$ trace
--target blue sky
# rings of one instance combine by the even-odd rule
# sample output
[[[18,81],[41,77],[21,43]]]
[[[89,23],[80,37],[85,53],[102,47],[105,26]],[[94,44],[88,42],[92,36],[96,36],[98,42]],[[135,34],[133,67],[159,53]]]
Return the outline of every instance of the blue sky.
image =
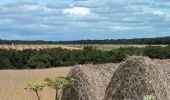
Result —
[[[170,0],[4,0],[0,2],[0,39],[25,40],[69,40],[92,39],[107,39],[130,38],[142,38],[155,37],[170,36]]]

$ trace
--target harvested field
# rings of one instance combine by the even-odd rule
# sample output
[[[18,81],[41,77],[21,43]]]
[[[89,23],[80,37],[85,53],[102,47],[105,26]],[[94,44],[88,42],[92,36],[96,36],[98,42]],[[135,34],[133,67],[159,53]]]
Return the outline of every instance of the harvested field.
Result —
[[[24,90],[24,86],[28,83],[37,82],[41,82],[43,81],[45,77],[52,77],[50,78],[57,76],[66,76],[70,69],[69,67],[64,67],[62,68],[56,68],[46,69],[28,70],[0,70],[0,100],[35,100],[38,98],[34,98],[37,96],[31,91],[28,91]],[[49,87],[45,87],[45,88],[40,94],[42,98],[42,100],[54,100],[55,96],[55,91],[52,89],[47,88]]]
[[[13,49],[18,50],[31,49],[39,50],[42,49],[56,48],[62,48],[72,50],[79,50],[80,48],[73,47],[68,45],[0,45],[0,48],[3,49],[8,49],[6,50]]]
[[[69,45],[67,46],[78,48],[83,49],[83,47],[87,46],[87,45],[96,47],[97,48],[101,50],[109,50],[116,49],[122,47],[135,47],[140,48],[148,46],[159,46],[164,47],[169,45],[132,45],[134,44],[130,45],[122,45],[124,44],[120,45],[108,44],[77,44],[75,45]]]
[[[0,45],[0,49],[8,49],[6,50],[11,49],[21,50],[28,49],[35,49],[37,50],[51,48],[58,48],[60,47],[65,49],[74,50],[82,50],[85,46],[89,45],[87,44],[77,44],[73,45],[69,44],[61,45],[60,44],[56,45],[47,45],[49,44],[45,45],[38,45],[34,44],[30,45],[26,45],[22,44],[24,45]],[[93,46],[101,50],[109,50],[116,49],[122,47],[135,47],[140,48],[148,46],[160,46],[164,47],[168,45],[120,45],[104,44],[89,44],[90,45],[88,46]]]
[[[141,99],[143,95],[151,94],[152,95],[157,96],[157,100],[169,100],[170,96],[170,60],[152,60],[146,57],[138,59],[140,60],[135,60],[131,58],[119,64],[107,64],[95,65],[91,64],[83,65],[77,65],[72,67],[70,72],[70,67],[56,68],[48,69],[26,70],[0,70],[0,100],[36,100],[34,92],[27,91],[23,89],[26,83],[35,82],[42,82],[45,77],[65,76],[68,74],[76,79],[76,81],[73,81],[64,91],[63,100],[104,100],[104,96],[106,100],[115,100],[113,99],[109,99],[114,96],[108,91],[112,91],[113,88],[117,90],[113,92],[117,95],[121,95],[119,93],[125,97],[131,96],[135,98],[134,100],[141,100]],[[54,100],[55,91],[46,87],[40,94],[43,100]],[[142,96],[138,96],[138,92],[134,92],[132,96],[131,91],[127,91],[132,89],[136,87],[133,86],[138,86],[138,88],[141,92],[140,93]],[[144,80],[145,84],[136,84],[141,82],[134,79],[140,79]],[[120,85],[115,85],[120,83],[123,88],[119,88]],[[116,100],[126,100],[121,98],[117,98]],[[141,89],[145,89],[144,93],[142,93]],[[114,88],[112,85],[108,85],[114,83]],[[112,79],[114,75],[116,75],[114,79]],[[121,92],[121,90],[125,91],[127,92]],[[141,98],[136,99],[137,96]],[[126,73],[127,70],[130,73]],[[124,75],[124,78],[120,77]],[[112,80],[116,80],[118,81],[110,81]],[[129,78],[129,81],[125,80]],[[128,100],[132,100],[134,99],[126,99]],[[115,92],[118,90],[120,92]],[[150,84],[146,83],[149,82]],[[166,81],[161,81],[164,80]]]

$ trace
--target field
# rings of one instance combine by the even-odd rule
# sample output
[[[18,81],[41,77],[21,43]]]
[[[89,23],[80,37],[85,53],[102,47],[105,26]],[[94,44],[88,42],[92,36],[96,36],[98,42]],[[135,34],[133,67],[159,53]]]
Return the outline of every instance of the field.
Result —
[[[66,76],[69,71],[70,68],[68,67],[63,67],[61,68],[56,68],[46,69],[28,70],[0,70],[0,100],[36,100],[35,95],[34,93],[29,91],[25,90],[24,89],[25,84],[33,82],[42,82],[46,76],[51,78],[55,76]],[[40,94],[42,98],[42,100],[54,100],[55,95],[55,91],[47,87],[45,87],[45,88]]]
[[[77,44],[75,45],[67,45],[70,47],[78,48],[83,49],[84,46],[88,46],[87,45],[96,47],[97,49],[104,50],[109,50],[116,49],[122,47],[135,47],[140,48],[148,46],[159,46],[164,47],[168,45],[122,45],[124,44],[120,45],[108,44],[86,44],[88,45],[84,44]]]
[[[67,45],[43,45],[45,44],[41,45],[36,45],[32,44],[34,45],[30,44],[32,45],[0,45],[0,48],[3,49],[8,49],[6,50],[11,49],[21,50],[28,49],[34,49],[38,50],[41,49],[54,48],[61,48],[73,50],[74,49],[80,49],[78,48]]]
[[[30,45],[0,45],[0,48],[3,49],[14,49],[19,50],[30,49],[34,49],[38,50],[40,49],[55,48],[60,48],[58,47],[71,50],[82,50],[83,48],[83,47],[87,46],[87,45],[96,47],[97,49],[104,50],[110,50],[122,47],[135,47],[139,48],[149,46],[160,46],[164,47],[168,45],[120,45],[104,44],[77,44],[73,45],[69,44],[59,45],[61,44],[57,45],[38,45],[32,44]]]
[[[70,69],[70,67],[63,67],[61,68],[39,69],[33,70],[0,70],[0,100],[36,100],[36,96],[35,93],[28,91],[24,90],[24,88],[27,83],[38,82],[43,82],[43,81],[46,77],[50,77],[51,78],[57,76],[66,76],[68,73]],[[57,59],[62,59],[62,55],[64,59],[64,56],[69,55],[71,51],[69,51],[74,49],[78,50],[82,50],[85,45],[0,45],[0,48],[7,49],[14,49],[18,50],[31,49],[36,49],[55,48],[62,47],[60,48],[70,49],[66,53],[65,55],[61,53],[61,54],[57,52],[56,54],[60,54],[61,56]],[[123,47],[137,47],[139,48],[144,47],[149,45],[98,45],[96,44],[90,46],[94,46],[97,48],[101,50],[109,50],[118,48]],[[54,100],[55,95],[55,91],[54,90],[47,87],[45,87],[45,89],[41,92],[40,93],[42,99],[40,100]],[[168,75],[166,76],[169,76],[170,70],[168,66],[170,61],[169,60],[164,62],[165,61],[158,61],[160,60],[156,61],[161,63],[159,64],[166,64],[165,66],[165,70]],[[164,59],[163,57],[165,56],[166,57],[169,59],[167,55],[170,55],[170,53],[165,52],[170,50],[169,49],[168,47],[163,49],[162,49],[161,53],[165,55],[160,56]],[[17,55],[13,56],[9,56],[10,59],[17,59],[14,57],[23,58],[26,56],[17,56],[18,54],[16,50],[15,52],[11,52]],[[157,56],[160,52],[156,53],[153,53],[152,55],[156,58]],[[9,62],[5,62],[7,60],[4,60],[4,65],[7,64],[11,65],[10,64]],[[63,61],[72,61],[71,57],[66,60]],[[161,46],[163,47],[167,45],[151,45],[154,46]],[[39,53],[40,55],[36,56],[35,57],[40,57],[41,59],[41,55],[43,53]],[[84,57],[80,57],[77,61],[80,60],[84,61],[85,60],[80,59]],[[157,49],[150,49],[152,50],[156,50],[156,52],[160,49],[155,48]],[[89,55],[89,58],[95,55],[91,55]],[[36,64],[39,61],[35,59]],[[72,53],[71,53],[73,57],[73,55],[76,52]],[[14,61],[14,65],[15,64],[18,62]],[[102,53],[100,50],[99,54],[101,54]],[[98,59],[98,61],[102,60],[103,59]],[[8,53],[8,50],[6,50],[6,53]],[[92,53],[97,51],[91,51]],[[103,55],[108,53],[105,53],[103,52]],[[80,53],[80,55],[83,55],[83,53]],[[50,55],[51,58],[54,55]],[[102,56],[98,58],[102,58],[104,56]],[[3,54],[5,52],[2,52],[2,56]],[[96,57],[95,59],[99,56],[95,56]],[[37,51],[35,52],[39,52],[41,51]],[[5,55],[5,57],[9,58]],[[34,57],[34,56],[33,54],[32,57]],[[51,50],[50,53],[52,53]],[[160,57],[159,54],[158,57]],[[117,60],[116,58],[115,62]],[[46,67],[47,66],[43,67],[46,68]],[[118,56],[119,57],[120,53]]]

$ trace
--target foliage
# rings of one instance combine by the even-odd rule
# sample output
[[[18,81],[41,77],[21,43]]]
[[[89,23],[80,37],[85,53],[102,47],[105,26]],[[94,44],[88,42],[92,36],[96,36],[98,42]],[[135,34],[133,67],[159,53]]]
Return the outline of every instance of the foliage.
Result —
[[[40,100],[40,95],[39,97],[38,91],[42,90],[43,89],[45,85],[41,83],[30,83],[32,84],[27,84],[25,88],[23,89],[30,90],[31,90],[36,93],[36,95],[38,99],[39,100]]]
[[[106,51],[100,50],[95,47],[90,46],[88,46],[83,49],[84,50],[70,50],[58,48],[53,49],[33,50],[22,50],[24,51],[10,50],[0,49],[0,69],[26,69],[45,68],[63,66],[71,66],[77,64],[85,64],[92,63],[96,64],[107,63],[117,63],[123,61],[126,57],[134,55],[141,56],[147,56],[153,59],[170,59],[170,46],[164,47],[155,46],[151,46],[140,48],[131,47],[112,49],[114,50]]]
[[[35,69],[35,68],[39,68],[50,67],[51,65],[50,60],[49,62],[50,56],[48,55],[44,55],[46,54],[38,55],[39,54],[35,55],[31,56],[32,57],[28,60],[27,65],[29,67]]]
[[[45,81],[46,81],[46,85],[50,87],[55,89],[56,91],[56,100],[60,100],[58,99],[61,98],[62,92],[64,88],[65,87],[69,85],[71,81],[75,80],[74,79],[70,77],[56,77],[53,79],[46,78]]]
[[[44,87],[46,85],[56,90],[56,96],[55,100],[59,100],[61,98],[62,94],[64,88],[70,84],[70,82],[74,80],[73,78],[69,77],[55,77],[54,79],[46,78],[45,77],[46,84],[40,83],[35,83],[27,84],[25,88],[24,89],[33,91],[34,92],[35,92],[38,99],[39,100],[40,100],[40,95],[39,97],[38,91],[41,91]]]
[[[42,90],[45,85],[41,83],[30,83],[32,84],[27,84],[25,88],[25,89],[30,90],[37,91]]]
[[[0,44],[170,44],[170,37],[166,36],[168,37],[164,37],[150,38],[146,38],[130,39],[114,39],[98,40],[85,40],[69,41],[40,41],[42,40],[36,41],[30,41],[14,40],[0,40]]]
[[[144,95],[144,100],[155,100],[155,96],[150,95],[146,95],[145,97]]]
[[[47,86],[48,86],[55,89],[60,89],[68,85],[69,85],[70,81],[73,81],[74,79],[70,77],[56,77],[53,79],[46,78],[45,80],[47,83],[46,82]]]

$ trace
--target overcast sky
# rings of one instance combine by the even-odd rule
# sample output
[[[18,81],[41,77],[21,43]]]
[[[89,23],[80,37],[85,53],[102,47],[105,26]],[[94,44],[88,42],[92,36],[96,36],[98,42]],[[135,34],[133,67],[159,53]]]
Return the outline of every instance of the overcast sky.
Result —
[[[2,0],[0,3],[0,39],[26,40],[69,40],[92,39],[107,39],[130,38],[157,37],[166,36],[170,36],[170,0]]]

